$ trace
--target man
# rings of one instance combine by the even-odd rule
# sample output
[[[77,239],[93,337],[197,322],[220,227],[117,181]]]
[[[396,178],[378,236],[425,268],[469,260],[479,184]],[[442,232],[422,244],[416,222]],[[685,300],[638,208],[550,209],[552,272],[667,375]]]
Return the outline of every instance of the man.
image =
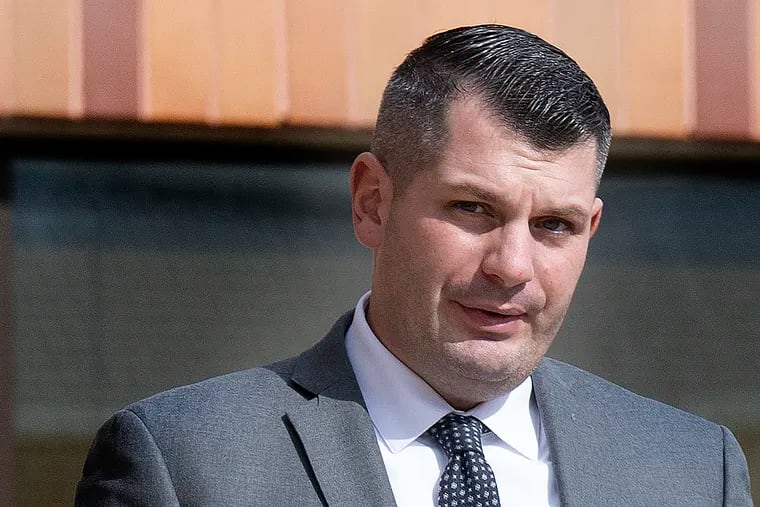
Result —
[[[410,54],[393,75],[384,93],[371,150],[356,157],[350,179],[356,237],[375,253],[371,289],[319,344],[295,358],[169,391],[126,407],[101,428],[90,452],[77,493],[77,505],[201,505],[460,506],[464,505],[577,506],[751,506],[746,460],[728,429],[631,393],[583,371],[544,357],[562,322],[584,264],[589,241],[599,225],[603,205],[596,193],[610,143],[609,114],[593,83],[566,54],[529,33],[503,26],[488,25],[456,29],[435,35]]]

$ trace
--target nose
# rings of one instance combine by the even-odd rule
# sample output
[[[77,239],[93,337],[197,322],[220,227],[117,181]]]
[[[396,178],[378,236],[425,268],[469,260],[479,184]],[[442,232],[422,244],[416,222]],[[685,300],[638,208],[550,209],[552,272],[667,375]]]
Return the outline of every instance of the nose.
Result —
[[[536,244],[528,226],[523,224],[510,224],[503,227],[489,231],[482,263],[482,270],[488,277],[497,279],[501,284],[507,287],[514,287],[528,282],[534,278],[534,256]]]

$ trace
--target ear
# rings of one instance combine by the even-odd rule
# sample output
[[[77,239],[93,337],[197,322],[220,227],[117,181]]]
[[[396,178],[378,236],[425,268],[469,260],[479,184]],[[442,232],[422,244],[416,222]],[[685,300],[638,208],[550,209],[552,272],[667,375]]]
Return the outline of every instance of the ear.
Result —
[[[592,213],[590,227],[590,237],[594,237],[593,236],[597,229],[601,218],[603,206],[603,202],[600,198],[596,197],[592,206]]]
[[[389,214],[392,197],[392,186],[390,178],[380,161],[371,153],[366,152],[360,154],[355,160],[351,168],[350,181],[350,187],[352,198],[352,217],[355,234],[360,243],[369,248],[375,249],[382,243],[384,227]]]

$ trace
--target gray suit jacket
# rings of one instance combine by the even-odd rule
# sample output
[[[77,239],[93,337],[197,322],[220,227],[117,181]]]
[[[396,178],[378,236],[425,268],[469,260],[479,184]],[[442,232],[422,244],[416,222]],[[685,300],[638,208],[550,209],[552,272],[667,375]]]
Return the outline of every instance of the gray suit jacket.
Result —
[[[165,392],[133,404],[113,416],[98,432],[86,461],[76,495],[77,506],[155,505],[220,506],[395,506],[370,419],[344,349],[343,339],[351,317],[350,313],[339,320],[324,340],[299,356],[270,366],[234,373]],[[550,446],[563,507],[622,506],[751,506],[747,463],[735,439],[726,428],[634,394],[579,369],[545,358],[533,374],[535,395]]]

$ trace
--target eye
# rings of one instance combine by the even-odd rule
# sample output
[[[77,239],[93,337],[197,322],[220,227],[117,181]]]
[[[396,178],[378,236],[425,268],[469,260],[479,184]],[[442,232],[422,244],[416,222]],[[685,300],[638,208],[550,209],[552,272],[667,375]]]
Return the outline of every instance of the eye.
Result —
[[[558,233],[572,232],[573,228],[572,224],[566,220],[555,218],[547,218],[541,220],[537,222],[536,226],[553,233]]]
[[[468,213],[482,214],[488,211],[485,206],[479,203],[475,202],[461,201],[453,203],[455,208]]]

